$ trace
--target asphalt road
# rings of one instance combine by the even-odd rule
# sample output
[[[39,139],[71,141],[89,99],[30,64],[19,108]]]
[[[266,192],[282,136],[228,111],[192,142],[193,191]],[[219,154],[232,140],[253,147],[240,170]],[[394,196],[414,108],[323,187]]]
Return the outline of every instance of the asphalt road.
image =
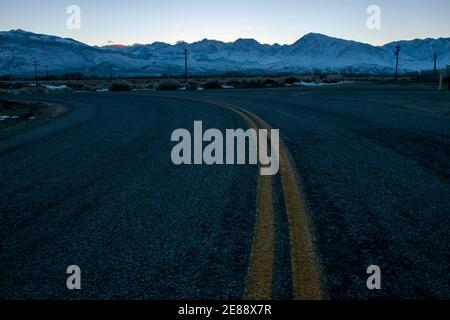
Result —
[[[294,258],[298,249],[292,239],[292,220],[287,195],[293,189],[299,189],[306,217],[307,234],[311,234],[314,264],[320,276],[320,296],[325,299],[450,298],[448,267],[450,260],[450,94],[429,88],[402,86],[346,86],[329,88],[300,88],[190,92],[81,93],[40,95],[31,98],[70,104],[74,109],[63,117],[0,143],[0,234],[2,249],[0,255],[0,299],[51,299],[239,299],[244,296],[254,255],[255,232],[258,228],[258,168],[254,166],[174,166],[170,159],[172,130],[192,127],[195,120],[202,120],[205,128],[245,128],[249,125],[239,113],[218,105],[224,103],[241,108],[279,130],[297,178],[295,188],[277,175],[272,182],[274,232],[270,290],[272,299],[296,298]],[[69,291],[66,287],[66,268],[74,263],[82,268],[82,291]],[[382,291],[368,291],[366,268],[378,264],[382,272]],[[8,98],[31,99],[27,95]]]

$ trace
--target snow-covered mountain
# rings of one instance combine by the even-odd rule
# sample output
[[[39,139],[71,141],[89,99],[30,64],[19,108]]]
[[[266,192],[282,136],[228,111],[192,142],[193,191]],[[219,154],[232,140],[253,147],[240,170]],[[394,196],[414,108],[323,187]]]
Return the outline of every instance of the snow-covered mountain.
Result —
[[[193,43],[180,42],[175,45],[158,42],[146,45],[93,47],[74,40],[28,32],[21,30],[0,32],[0,74],[29,75],[34,72],[33,62],[38,60],[41,72],[47,65],[50,73],[79,72],[90,75],[109,75],[111,65],[115,74],[126,76],[139,76],[165,74],[182,74],[184,69],[184,49],[189,49],[189,58],[190,72],[201,73],[220,73],[233,71],[250,72],[308,72],[318,70],[331,72],[380,73],[390,73],[394,71],[395,59],[394,52],[397,45],[401,46],[400,71],[430,70],[433,66],[433,54],[437,53],[439,67],[450,63],[450,38],[430,39],[393,42],[381,47],[347,40],[339,39],[313,33],[306,35],[292,45],[264,45],[252,39],[242,39],[228,43],[207,39]]]

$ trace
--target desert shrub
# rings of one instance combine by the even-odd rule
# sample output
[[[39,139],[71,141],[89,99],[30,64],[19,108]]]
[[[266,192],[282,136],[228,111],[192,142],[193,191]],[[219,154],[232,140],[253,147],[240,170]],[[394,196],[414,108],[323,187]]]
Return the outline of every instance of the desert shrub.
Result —
[[[297,77],[291,76],[287,77],[286,77],[284,82],[287,84],[290,84],[291,85],[299,81]]]
[[[186,86],[186,90],[198,90],[196,89],[200,86],[199,85],[196,81],[189,81]]]
[[[30,87],[29,90],[31,93],[43,93],[47,92],[41,87],[39,87],[33,86],[35,87]]]
[[[68,87],[76,91],[88,91],[89,89],[89,88],[86,84],[82,83],[72,82],[70,82],[66,84]]]
[[[28,89],[24,88],[21,89],[16,92],[19,94],[29,94],[32,92]]]
[[[12,75],[8,74],[6,74],[1,76],[0,77],[0,81],[11,81],[12,79]]]
[[[251,88],[257,88],[264,87],[265,85],[265,83],[263,79],[259,78],[252,78],[247,82],[247,86]]]
[[[29,86],[22,82],[5,82],[1,83],[0,81],[0,88],[7,89],[20,89],[28,87]]]
[[[240,87],[245,88],[249,86],[248,82],[250,82],[246,79],[242,79],[244,80],[240,81],[239,85]]]
[[[230,78],[225,81],[225,85],[230,86],[236,87],[240,87],[242,83],[238,78]]]
[[[228,86],[232,86],[236,88],[259,88],[264,87],[266,86],[265,81],[264,79],[260,78],[249,78],[245,79],[230,79],[230,81],[227,81],[226,84]]]
[[[66,73],[57,77],[51,77],[54,78],[59,78],[59,80],[80,80],[85,79],[85,77],[82,73],[76,72],[74,73]]]
[[[0,88],[3,89],[7,89],[12,88],[12,85],[8,82],[0,82]]]
[[[324,83],[338,83],[342,81],[343,79],[344,78],[340,75],[327,75],[323,80]]]
[[[110,84],[108,80],[107,82],[106,80],[104,81],[98,81],[91,83],[88,84],[89,91],[94,91],[94,92],[98,90],[109,88]]]
[[[267,86],[274,86],[278,84],[277,81],[271,78],[266,78],[264,81],[264,85]]]
[[[218,80],[208,80],[210,81],[206,81],[202,86],[203,88],[207,90],[214,89],[221,89],[222,87]]]
[[[112,91],[131,91],[132,89],[130,84],[124,81],[116,81],[111,84],[109,89]]]
[[[180,86],[180,85],[177,81],[169,80],[167,81],[161,82],[158,84],[156,89],[161,91],[172,90],[177,90]]]
[[[303,78],[302,76],[302,81],[307,83],[316,82],[316,80],[314,76],[304,76]]]

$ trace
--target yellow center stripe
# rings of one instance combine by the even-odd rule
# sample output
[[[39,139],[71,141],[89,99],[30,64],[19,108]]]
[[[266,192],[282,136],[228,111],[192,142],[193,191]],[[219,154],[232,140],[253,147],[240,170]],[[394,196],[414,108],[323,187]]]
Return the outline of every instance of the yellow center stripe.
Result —
[[[309,220],[306,214],[305,206],[299,188],[298,177],[289,152],[281,140],[280,143],[280,171],[283,194],[288,221],[289,230],[293,296],[297,300],[318,300],[322,299],[319,268],[317,264],[309,224]],[[248,270],[248,276],[243,299],[263,300],[272,299],[272,290],[275,232],[275,218],[272,193],[273,193],[272,176],[259,176],[257,190],[255,226]],[[250,128],[271,130],[270,125],[254,114],[238,106],[209,100],[175,96],[159,96],[163,97],[197,101],[226,108],[239,114],[247,123]]]

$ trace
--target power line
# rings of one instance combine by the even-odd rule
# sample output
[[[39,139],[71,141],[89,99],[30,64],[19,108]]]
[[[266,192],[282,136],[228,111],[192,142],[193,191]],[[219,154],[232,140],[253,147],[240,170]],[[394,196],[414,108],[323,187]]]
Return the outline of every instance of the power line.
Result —
[[[412,59],[398,58],[402,61],[413,62],[425,61],[429,61],[433,59],[434,58],[426,57],[428,58],[416,59]]]

